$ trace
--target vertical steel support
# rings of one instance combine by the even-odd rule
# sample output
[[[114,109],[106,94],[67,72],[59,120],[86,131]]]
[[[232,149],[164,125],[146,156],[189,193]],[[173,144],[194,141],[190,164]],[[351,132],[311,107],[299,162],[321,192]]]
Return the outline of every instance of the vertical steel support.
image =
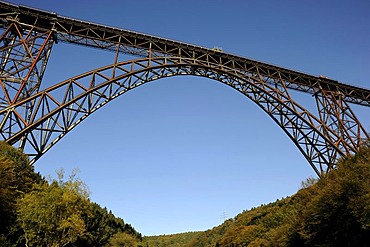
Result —
[[[117,64],[118,62],[120,52],[121,42],[121,37],[120,35],[119,40],[117,46],[116,53],[114,61],[114,64]],[[112,71],[112,78],[116,77],[115,76],[116,69],[114,66],[114,69]]]
[[[305,129],[303,121],[298,120],[297,116],[299,115],[303,116],[308,114],[298,107],[298,103],[294,101],[290,94],[290,92],[280,74],[279,75],[279,79],[271,79],[270,83],[275,90],[268,93],[275,96],[279,101],[284,103],[278,107],[280,108],[274,110],[278,112],[279,117],[275,118],[280,122],[287,134],[291,136],[293,140],[309,162],[316,173],[320,176],[326,173],[330,169],[334,163],[331,159],[330,154],[333,148],[328,142],[324,149],[322,143],[325,139],[315,133],[321,133],[322,125],[318,125],[311,129]],[[283,105],[291,108],[293,112],[289,112]],[[292,124],[288,122],[292,120]]]
[[[0,41],[1,63],[0,72],[1,70],[0,81],[4,95],[1,95],[1,103],[9,105],[14,103],[19,100],[26,98],[35,93],[38,92],[50,54],[53,43],[52,35],[53,31],[51,30],[42,33],[32,30],[23,31],[22,26],[15,22],[11,22],[6,30],[1,36]]]
[[[1,87],[0,102],[0,109],[3,109],[38,92],[40,87],[41,83],[52,48],[54,42],[53,37],[53,30],[42,32],[35,31],[33,27],[22,28],[22,25],[15,19],[9,21],[9,25],[0,37],[0,83]],[[33,108],[34,102],[30,102],[18,112],[13,113],[17,116],[18,121],[10,121],[8,130],[9,134],[28,124]],[[20,147],[23,148],[23,143],[21,140]],[[19,123],[19,119],[22,119],[22,123]]]
[[[320,119],[323,123],[324,128],[323,131],[324,133],[343,153],[348,154],[353,153],[358,151],[364,138],[369,138],[369,136],[345,100],[343,94],[338,91],[336,92],[324,90],[323,89],[315,94],[316,103]],[[331,157],[331,161],[335,164],[340,155],[333,150]],[[330,129],[335,131],[336,135],[330,134],[329,128]]]
[[[5,3],[0,5],[0,100],[0,139],[24,149],[30,148],[35,161],[68,132],[93,112],[120,95],[144,83],[161,78],[178,75],[191,75],[201,76],[220,81],[236,89],[259,105],[284,130],[306,158],[319,176],[333,168],[339,158],[358,151],[364,139],[369,138],[369,134],[363,128],[348,104],[353,103],[370,107],[370,90],[363,89],[300,73],[226,53],[184,43],[129,31],[58,16],[54,13]],[[51,51],[57,36],[60,41],[116,52],[113,65],[95,70],[80,77],[76,77],[39,92],[42,80]],[[290,95],[290,90],[297,90],[314,95],[318,111],[315,115],[298,104]],[[121,53],[138,56],[146,58],[119,63]],[[53,90],[64,89],[65,94],[59,99],[53,95]]]

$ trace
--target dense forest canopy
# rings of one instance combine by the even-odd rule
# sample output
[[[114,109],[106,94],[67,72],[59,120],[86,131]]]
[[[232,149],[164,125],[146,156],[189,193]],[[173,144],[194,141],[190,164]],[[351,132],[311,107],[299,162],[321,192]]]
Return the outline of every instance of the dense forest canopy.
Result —
[[[114,216],[112,212],[90,201],[87,187],[74,173],[66,180],[62,171],[58,173],[58,178],[48,181],[39,174],[34,172],[34,167],[29,165],[28,157],[18,150],[0,141],[0,247],[11,246],[66,246],[70,247],[85,246],[127,246],[131,243],[133,247],[142,240],[141,236],[131,225],[127,224],[120,218]]]
[[[302,182],[302,188],[294,195],[241,213],[232,219],[226,220],[223,224],[205,232],[201,232],[163,236],[149,237],[144,238],[150,247],[179,246],[198,247],[208,247],[223,246],[227,247],[244,246],[353,246],[370,246],[370,142],[368,141],[356,155],[349,155],[338,162],[337,168],[319,180],[310,178]],[[177,245],[177,243],[183,243],[183,245]],[[188,240],[185,244],[184,239]]]
[[[222,224],[204,232],[192,232],[180,234],[143,237],[133,227],[89,199],[89,192],[85,184],[73,174],[66,180],[62,171],[58,173],[58,178],[47,181],[41,175],[34,172],[33,167],[28,165],[28,157],[18,150],[0,141],[0,247],[21,246],[125,246],[133,247],[144,246],[151,247],[186,246],[190,247],[281,246],[370,246],[370,142],[366,142],[356,155],[350,155],[340,160],[334,170],[320,179],[309,178],[302,182],[302,188],[294,195],[274,202],[244,211],[235,217],[227,220]]]

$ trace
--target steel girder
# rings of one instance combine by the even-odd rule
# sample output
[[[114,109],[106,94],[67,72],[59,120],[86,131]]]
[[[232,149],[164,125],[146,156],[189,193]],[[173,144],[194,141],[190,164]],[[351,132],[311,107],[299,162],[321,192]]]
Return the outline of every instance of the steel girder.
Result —
[[[319,176],[332,169],[336,160],[346,154],[346,149],[356,150],[351,142],[342,150],[340,146],[336,146],[328,136],[334,136],[339,139],[339,134],[297,103],[290,96],[287,89],[282,82],[272,78],[268,79],[260,74],[244,72],[217,64],[203,62],[193,59],[186,59],[179,57],[164,57],[162,58],[146,58],[119,63],[97,69],[62,82],[14,104],[0,111],[1,129],[2,138],[12,145],[17,145],[25,136],[25,150],[31,151],[32,162],[34,162],[77,125],[95,111],[122,94],[141,85],[161,78],[180,75],[191,75],[200,76],[216,80],[234,88],[249,98],[264,110],[285,132],[296,145]],[[17,112],[30,102],[35,105],[29,123],[21,118]]]
[[[338,158],[350,153],[357,152],[363,139],[369,136],[351,110],[348,103],[370,106],[370,90],[356,87],[325,78],[314,76],[223,52],[168,39],[60,16],[54,13],[11,4],[0,1],[0,28],[4,30],[0,38],[1,65],[0,82],[0,135],[2,139],[25,150],[32,158],[32,164],[39,158],[67,133],[93,112],[111,100],[131,89],[150,81],[161,78],[178,75],[192,75],[201,76],[217,80],[238,90],[257,104],[284,130],[306,158],[319,176],[331,170]],[[58,41],[70,43],[116,52],[115,64],[80,75],[53,86],[41,92],[38,92],[52,46]],[[302,107],[290,97],[291,89],[315,95],[318,117]],[[117,63],[118,53],[127,53],[147,58]]]
[[[35,93],[38,92],[50,53],[53,43],[52,35],[53,31],[50,30],[42,33],[36,32],[31,28],[27,27],[27,28],[15,22],[11,22],[0,38],[0,57],[1,61],[0,68],[0,82],[1,86],[0,101],[0,106],[9,105],[13,104],[19,100],[26,98]]]
[[[325,125],[326,128],[333,130],[338,134],[334,136],[329,132],[324,129],[325,134],[331,139],[333,143],[347,154],[349,154],[357,152],[363,141],[363,137],[369,137],[368,133],[365,130],[353,112],[348,104],[344,99],[343,95],[339,92],[327,91],[325,90],[321,90],[314,94],[316,102],[320,119]]]
[[[9,25],[0,38],[0,83],[1,87],[0,92],[0,110],[30,96],[38,92],[45,70],[51,50],[52,46],[54,42],[52,38],[53,31],[50,30],[42,33],[33,30],[33,28],[27,27],[18,23],[14,20],[8,18]],[[33,102],[31,101],[22,106],[22,110],[18,110],[17,114],[20,114],[25,123],[29,121],[29,118],[33,109]],[[8,122],[18,121],[20,119],[14,118]],[[22,149],[24,144],[22,141],[19,145]]]
[[[286,87],[292,89],[312,94],[318,91],[318,89],[342,93],[346,102],[368,106],[370,106],[370,90],[349,85],[327,78],[307,74],[228,53],[187,43],[119,28],[71,18],[62,16],[55,13],[28,7],[16,5],[0,1],[0,28],[5,28],[10,25],[8,20],[15,21],[25,27],[31,27],[35,32],[44,33],[53,30],[53,38],[58,41],[101,49],[115,52],[126,53],[143,57],[161,57],[165,56],[189,58],[205,62],[209,61],[226,65],[232,68],[257,72],[252,70],[260,69],[259,73],[263,73],[270,77],[274,77],[278,80],[283,79]]]

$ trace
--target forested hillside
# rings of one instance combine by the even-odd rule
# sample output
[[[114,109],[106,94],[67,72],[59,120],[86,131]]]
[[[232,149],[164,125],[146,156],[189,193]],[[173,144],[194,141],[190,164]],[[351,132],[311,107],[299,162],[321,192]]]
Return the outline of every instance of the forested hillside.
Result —
[[[66,180],[62,171],[55,180],[47,181],[34,171],[32,166],[28,166],[28,157],[5,143],[0,143],[0,247],[21,246],[80,246],[173,247],[181,246],[194,247],[204,247],[269,246],[370,246],[370,141],[355,155],[349,156],[339,161],[335,169],[320,180],[308,179],[302,183],[302,188],[294,195],[241,213],[234,218],[226,221],[221,225],[204,232],[192,232],[180,234],[146,237],[142,237],[133,227],[97,204],[90,201],[88,191],[84,183],[73,174]]]
[[[143,246],[159,247],[166,246],[177,247],[181,247],[188,246],[191,241],[199,236],[200,236],[204,233],[202,232],[188,232],[186,233],[174,234],[155,236],[149,236],[143,237]]]
[[[28,165],[28,157],[16,149],[0,141],[0,247],[21,246],[51,246],[55,247],[60,246],[98,246],[137,246],[141,241],[141,236],[131,225],[127,224],[120,218],[116,217],[108,210],[89,200],[89,194],[85,184],[73,174],[65,180],[63,172],[59,172],[58,179],[47,181],[34,171],[33,166]]]
[[[208,247],[223,246],[227,247],[244,246],[370,246],[370,146],[368,142],[357,155],[347,157],[339,162],[336,169],[318,181],[314,179],[308,179],[302,183],[302,188],[293,196],[243,212],[232,219],[227,220],[223,224],[212,229],[201,233],[190,233],[186,236],[189,241],[181,246],[196,247]],[[178,246],[176,238],[183,239],[185,235],[179,234],[170,236],[158,236],[154,238],[145,238],[149,247]]]

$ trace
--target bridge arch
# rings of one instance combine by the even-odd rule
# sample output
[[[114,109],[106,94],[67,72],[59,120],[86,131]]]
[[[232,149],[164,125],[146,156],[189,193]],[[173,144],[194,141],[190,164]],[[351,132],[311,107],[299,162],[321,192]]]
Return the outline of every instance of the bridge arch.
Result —
[[[70,131],[91,114],[109,102],[129,91],[144,84],[163,78],[184,75],[189,75],[205,77],[218,81],[235,89],[253,101],[275,121],[295,144],[319,176],[331,169],[338,157],[345,155],[326,135],[338,135],[335,131],[329,128],[316,117],[293,100],[284,86],[283,80],[274,79],[275,83],[268,82],[258,74],[234,69],[216,62],[212,63],[189,58],[175,57],[157,57],[132,60],[106,66],[74,77],[55,85],[0,111],[2,132],[7,142],[13,145],[17,145],[26,150],[31,150],[30,156],[32,163],[36,161]],[[33,111],[28,118],[22,117],[21,110],[33,104]]]

